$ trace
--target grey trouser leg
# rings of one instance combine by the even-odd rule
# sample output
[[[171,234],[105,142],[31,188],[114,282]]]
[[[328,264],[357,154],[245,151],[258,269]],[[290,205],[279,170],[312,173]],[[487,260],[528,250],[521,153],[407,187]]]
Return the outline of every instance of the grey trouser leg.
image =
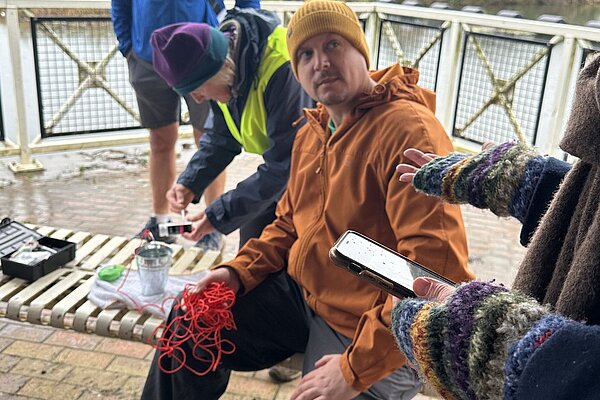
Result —
[[[303,371],[303,375],[305,375],[314,369],[315,362],[325,355],[330,354],[342,354],[352,342],[351,339],[331,329],[323,319],[311,312],[312,317],[309,317],[309,337],[306,349],[304,354]],[[386,378],[376,383],[370,388],[355,398],[359,400],[407,400],[412,398],[421,390],[421,384],[415,371],[405,365]],[[395,349],[390,349],[390,351],[395,351]]]

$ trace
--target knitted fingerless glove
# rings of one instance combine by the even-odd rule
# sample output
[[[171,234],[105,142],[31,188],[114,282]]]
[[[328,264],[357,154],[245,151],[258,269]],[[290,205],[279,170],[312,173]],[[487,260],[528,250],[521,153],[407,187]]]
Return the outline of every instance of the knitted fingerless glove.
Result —
[[[498,216],[515,216],[519,221],[524,222],[532,195],[544,167],[545,157],[538,155],[526,145],[509,142],[495,146],[475,155],[471,155],[460,153],[452,153],[445,157],[439,157],[424,165],[416,174],[413,181],[413,185],[417,190],[426,194],[439,197],[448,202],[458,204],[463,204],[467,203],[479,208],[488,208]]]
[[[475,281],[458,287],[454,293],[442,303],[425,301],[421,299],[404,299],[394,310],[392,316],[392,329],[401,350],[424,379],[428,380],[445,399],[514,399],[520,376],[528,360],[538,347],[555,332],[571,321],[553,314],[534,300],[518,293],[507,291],[504,287],[489,283]]]

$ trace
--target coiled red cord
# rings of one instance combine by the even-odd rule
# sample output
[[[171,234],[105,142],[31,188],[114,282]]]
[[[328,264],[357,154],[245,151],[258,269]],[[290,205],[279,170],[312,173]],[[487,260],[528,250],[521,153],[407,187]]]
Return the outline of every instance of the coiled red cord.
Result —
[[[176,316],[167,324],[162,324],[155,329],[163,329],[162,337],[152,346],[162,353],[158,358],[158,367],[165,373],[174,373],[184,368],[199,376],[215,371],[221,361],[222,355],[232,354],[235,350],[234,343],[221,337],[222,329],[232,330],[237,328],[230,310],[235,302],[235,293],[223,283],[217,283],[213,282],[201,292],[196,292],[196,285],[187,284],[183,292],[181,301],[174,304],[174,310],[184,309],[184,313]],[[204,369],[199,371],[187,365],[186,353],[181,347],[186,342],[191,348],[193,357],[208,366]],[[172,358],[175,362],[168,363]],[[155,337],[156,331],[150,337]],[[169,366],[164,366],[166,361]]]
[[[195,284],[188,284],[184,287],[181,300],[171,296],[164,299],[162,304],[146,304],[138,305],[133,298],[121,290],[129,274],[132,262],[142,245],[143,240],[129,260],[125,276],[117,291],[128,298],[137,306],[140,313],[146,308],[156,308],[165,313],[165,304],[170,300],[174,301],[173,310],[183,309],[184,313],[176,316],[167,324],[163,323],[156,327],[148,339],[148,344],[161,352],[158,358],[158,367],[165,373],[174,373],[184,368],[199,376],[215,371],[221,360],[222,355],[232,354],[235,350],[234,343],[221,337],[222,329],[232,330],[237,328],[230,310],[235,302],[235,292],[223,283],[212,282],[203,291],[198,292]],[[187,341],[191,347],[193,357],[207,365],[206,369],[198,371],[186,364],[186,353],[181,347]],[[175,360],[174,367],[166,367],[162,364],[166,358]],[[147,230],[142,233],[142,239],[147,238],[153,240],[152,234]],[[152,343],[153,338],[157,337],[160,330],[163,330],[161,338],[157,339],[156,343]]]

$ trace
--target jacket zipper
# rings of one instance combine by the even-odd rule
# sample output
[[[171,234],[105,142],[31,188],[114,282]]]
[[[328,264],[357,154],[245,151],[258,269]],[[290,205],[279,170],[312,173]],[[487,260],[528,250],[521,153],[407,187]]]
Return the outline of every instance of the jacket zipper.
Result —
[[[324,167],[326,169],[326,153],[327,145],[331,136],[325,138],[323,146],[323,151],[320,158],[319,165],[314,174],[321,175],[321,185],[322,199],[318,216],[316,220],[304,236],[299,250],[299,258],[295,265],[300,279],[306,257],[306,252],[311,239],[316,232],[318,227],[322,221],[324,212],[327,189],[328,184],[326,174],[320,174]]]

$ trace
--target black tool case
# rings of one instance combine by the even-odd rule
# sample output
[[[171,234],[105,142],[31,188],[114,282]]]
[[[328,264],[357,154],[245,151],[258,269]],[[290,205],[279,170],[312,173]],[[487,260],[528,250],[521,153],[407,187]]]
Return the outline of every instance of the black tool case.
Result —
[[[75,258],[76,245],[72,242],[46,237],[16,221],[14,221],[9,218],[5,218],[0,221],[0,264],[3,274],[28,280],[33,281],[63,266]],[[36,239],[39,244],[50,248],[56,250],[50,257],[35,264],[29,265],[10,260],[11,255],[31,238]]]

